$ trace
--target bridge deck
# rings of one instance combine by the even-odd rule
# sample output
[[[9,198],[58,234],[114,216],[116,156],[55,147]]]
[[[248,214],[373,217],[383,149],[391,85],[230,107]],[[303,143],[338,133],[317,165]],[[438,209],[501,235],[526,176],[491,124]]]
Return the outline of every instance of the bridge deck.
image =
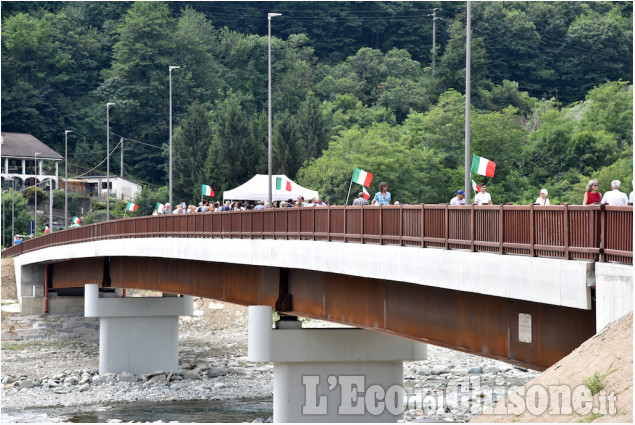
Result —
[[[56,232],[27,241],[3,251],[3,258],[17,255],[42,248],[103,239],[148,237],[280,239],[319,240],[409,246],[432,247],[508,254],[633,264],[633,208],[600,205],[582,206],[565,205],[555,206],[521,206],[511,205],[489,206],[458,206],[422,204],[414,206],[406,205],[383,207],[339,206],[323,208],[315,207],[149,216],[109,221]]]

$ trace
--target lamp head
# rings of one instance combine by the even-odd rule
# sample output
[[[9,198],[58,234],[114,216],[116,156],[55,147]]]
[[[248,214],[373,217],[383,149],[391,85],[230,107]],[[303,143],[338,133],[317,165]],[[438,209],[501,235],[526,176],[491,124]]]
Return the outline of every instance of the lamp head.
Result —
[[[108,103],[106,104],[107,108],[111,108],[110,107],[115,105],[115,103]]]
[[[282,16],[282,14],[280,13],[268,13],[268,18],[269,20],[274,17]]]
[[[37,152],[34,154],[34,157],[38,157],[36,156],[41,155],[41,153]]]
[[[71,133],[74,131],[70,130],[65,130],[65,134]]]
[[[169,66],[169,71],[171,71],[175,69],[180,69],[180,66]]]

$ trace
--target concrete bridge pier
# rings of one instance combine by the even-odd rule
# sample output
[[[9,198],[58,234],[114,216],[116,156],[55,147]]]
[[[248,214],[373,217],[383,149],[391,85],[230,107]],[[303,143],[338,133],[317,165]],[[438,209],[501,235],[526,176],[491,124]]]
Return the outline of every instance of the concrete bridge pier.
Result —
[[[361,329],[342,328],[320,329],[303,329],[300,321],[276,321],[276,329],[272,329],[272,308],[268,306],[250,306],[248,320],[248,360],[253,361],[273,361],[274,367],[273,421],[279,422],[395,422],[401,418],[404,410],[403,371],[403,360],[424,360],[427,356],[427,345],[407,339]]]
[[[193,300],[191,296],[181,296],[137,298],[120,298],[116,297],[100,298],[99,288],[98,284],[85,284],[85,317],[98,317],[100,321],[100,349],[99,374],[128,372],[138,375],[149,373],[159,370],[178,370],[178,327],[179,315],[193,315]]]

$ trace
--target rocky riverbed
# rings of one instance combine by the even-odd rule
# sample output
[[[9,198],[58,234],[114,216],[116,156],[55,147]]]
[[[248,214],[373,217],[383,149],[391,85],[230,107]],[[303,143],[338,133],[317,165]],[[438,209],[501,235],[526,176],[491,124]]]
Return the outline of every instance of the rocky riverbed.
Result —
[[[80,340],[50,341],[2,341],[2,421],[20,421],[20,417],[4,414],[38,408],[85,406],[95,405],[110,406],[122,403],[154,402],[159,403],[177,403],[188,400],[230,400],[271,399],[273,395],[273,365],[269,363],[255,363],[246,361],[247,341],[246,308],[197,298],[194,317],[181,319],[179,342],[180,369],[173,371],[156,371],[147,375],[135,376],[128,373],[99,375],[98,370],[98,345],[97,332],[92,339],[84,337]],[[429,345],[428,360],[404,363],[404,382],[407,396],[403,421],[412,422],[446,421],[451,422],[465,422],[494,402],[504,397],[509,390],[523,385],[538,374],[505,363]],[[327,327],[333,324],[306,320],[304,327]],[[119,417],[112,416],[109,421],[121,421]],[[265,421],[271,418],[263,417],[256,421]]]

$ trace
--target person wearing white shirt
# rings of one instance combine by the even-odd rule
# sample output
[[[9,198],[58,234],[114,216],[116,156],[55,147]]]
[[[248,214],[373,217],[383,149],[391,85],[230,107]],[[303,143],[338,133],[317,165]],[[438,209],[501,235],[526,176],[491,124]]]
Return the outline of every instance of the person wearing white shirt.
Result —
[[[535,203],[540,205],[549,206],[550,204],[548,197],[547,199],[548,192],[544,187],[540,192],[540,196],[536,199]]]
[[[629,195],[628,199],[628,203],[633,204],[634,195],[632,190],[631,193]]]
[[[474,204],[477,205],[491,205],[492,203],[490,194],[486,192],[486,183],[482,183],[479,185],[480,189],[479,193],[475,196],[474,200]]]
[[[457,196],[451,199],[450,204],[451,205],[464,205],[466,204],[465,197],[465,193],[462,189],[457,191]]]
[[[618,180],[613,180],[611,183],[612,190],[610,192],[606,192],[603,197],[601,203],[610,205],[615,206],[624,206],[628,204],[628,198],[626,194],[620,191],[621,186],[621,182]]]

